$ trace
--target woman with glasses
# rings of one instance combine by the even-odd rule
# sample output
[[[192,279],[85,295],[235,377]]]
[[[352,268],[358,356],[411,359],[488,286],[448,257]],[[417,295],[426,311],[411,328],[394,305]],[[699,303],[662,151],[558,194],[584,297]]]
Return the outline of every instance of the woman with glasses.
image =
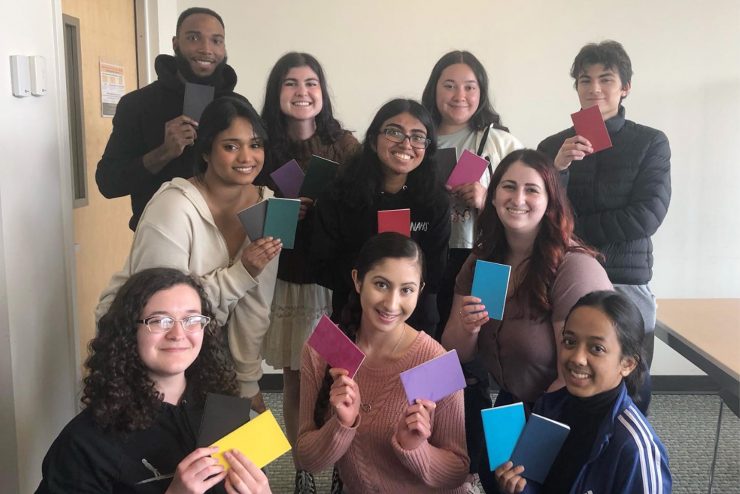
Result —
[[[270,488],[265,474],[237,450],[223,452],[230,468],[226,471],[212,456],[218,448],[196,448],[196,438],[207,392],[235,395],[239,392],[234,370],[220,343],[206,291],[196,280],[176,269],[152,267],[131,276],[118,291],[108,310],[98,321],[96,337],[90,342],[82,400],[86,408],[68,424],[53,443],[42,464],[42,480],[37,490],[38,494],[65,493],[85,494],[145,492],[170,494],[215,492],[240,493],[270,493]]]
[[[446,260],[447,246],[450,233],[449,204],[448,195],[438,181],[434,159],[437,147],[435,129],[429,112],[418,102],[406,99],[395,99],[381,106],[368,128],[361,152],[352,157],[339,177],[317,202],[315,223],[311,248],[313,264],[321,284],[333,290],[333,320],[342,321],[342,312],[353,285],[350,274],[359,250],[365,241],[378,232],[378,211],[410,208],[410,235],[420,246],[427,260],[426,284],[409,324],[430,334],[434,334],[439,318],[436,305],[436,295]]]
[[[359,146],[357,140],[334,117],[323,69],[315,57],[307,53],[289,52],[277,61],[269,75],[262,113],[270,138],[266,151],[265,167],[262,173],[266,175],[294,159],[305,172],[313,154],[342,164]],[[313,220],[313,200],[301,196],[301,214],[296,233],[294,248],[281,251],[274,297],[271,312],[271,324],[264,341],[265,361],[273,367],[283,369],[283,408],[288,440],[294,445],[297,436],[300,381],[300,357],[303,346],[321,316],[331,312],[331,291],[315,283],[308,273],[308,247],[311,236]],[[296,490],[312,492],[313,479],[301,470],[297,463]]]
[[[249,239],[237,216],[238,212],[274,195],[267,187],[254,185],[254,181],[263,167],[266,133],[260,117],[245,98],[225,97],[213,101],[203,112],[198,129],[196,175],[189,180],[178,178],[164,184],[146,206],[135,232],[131,251],[122,271],[115,275],[101,297],[96,313],[97,318],[103,316],[122,283],[134,273],[150,267],[172,267],[198,277],[212,302],[217,326],[226,326],[229,346],[236,370],[241,395],[252,399],[252,405],[258,412],[265,409],[258,385],[262,372],[260,351],[264,335],[268,328],[277,267],[277,257],[281,248],[280,240],[271,238]]]

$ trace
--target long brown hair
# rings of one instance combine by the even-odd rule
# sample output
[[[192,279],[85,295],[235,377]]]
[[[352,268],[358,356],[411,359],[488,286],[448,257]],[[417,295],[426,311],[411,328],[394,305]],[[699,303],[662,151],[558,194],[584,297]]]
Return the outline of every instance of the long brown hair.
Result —
[[[583,244],[574,233],[574,219],[571,207],[560,184],[557,171],[548,157],[539,151],[528,149],[520,149],[512,152],[501,161],[494,172],[488,191],[484,208],[480,216],[476,227],[477,239],[473,252],[479,258],[496,262],[503,262],[510,250],[505,233],[505,228],[492,203],[497,188],[507,170],[514,164],[519,162],[537,171],[543,180],[548,198],[547,208],[542,218],[539,231],[535,239],[531,255],[521,263],[513,275],[522,281],[508,297],[518,299],[521,306],[529,308],[533,316],[543,318],[551,311],[549,292],[555,279],[557,271],[567,252],[580,252],[596,257],[600,256],[595,250]]]

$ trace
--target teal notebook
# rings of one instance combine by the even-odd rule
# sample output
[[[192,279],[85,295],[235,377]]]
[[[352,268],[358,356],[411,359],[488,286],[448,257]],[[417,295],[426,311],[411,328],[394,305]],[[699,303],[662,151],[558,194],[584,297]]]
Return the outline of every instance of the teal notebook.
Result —
[[[523,403],[519,402],[514,404],[481,410],[481,414],[487,451],[488,453],[490,470],[492,471],[503,463],[509,461],[525,424],[525,419]]]
[[[503,316],[511,267],[507,265],[479,260],[477,260],[475,266],[474,277],[471,291],[471,295],[480,298],[490,318],[497,320],[503,320]]]
[[[299,192],[299,197],[307,197],[315,200],[323,191],[335,178],[339,169],[339,164],[328,159],[313,155],[308,164],[306,174]]]
[[[300,207],[300,203],[299,199],[273,198],[268,199],[267,210],[264,227],[264,236],[267,237],[279,238],[282,242],[282,247],[286,249],[292,249],[294,245]]]

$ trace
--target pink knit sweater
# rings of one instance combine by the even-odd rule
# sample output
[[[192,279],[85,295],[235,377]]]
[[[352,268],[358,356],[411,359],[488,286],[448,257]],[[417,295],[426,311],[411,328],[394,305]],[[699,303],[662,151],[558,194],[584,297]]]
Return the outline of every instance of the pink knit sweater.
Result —
[[[386,367],[361,366],[355,377],[362,401],[358,423],[352,428],[344,427],[332,412],[322,427],[317,429],[313,419],[315,403],[323,381],[327,363],[312,349],[306,345],[302,355],[299,435],[296,450],[301,467],[312,472],[324,470],[336,463],[346,491],[352,494],[379,492],[386,493],[464,493],[462,486],[468,472],[469,462],[466,449],[464,422],[463,392],[459,391],[439,401],[432,417],[432,436],[415,450],[404,450],[394,438],[397,426],[407,407],[407,400],[398,374],[444,353],[444,349],[424,332],[419,333],[409,349],[398,361]]]

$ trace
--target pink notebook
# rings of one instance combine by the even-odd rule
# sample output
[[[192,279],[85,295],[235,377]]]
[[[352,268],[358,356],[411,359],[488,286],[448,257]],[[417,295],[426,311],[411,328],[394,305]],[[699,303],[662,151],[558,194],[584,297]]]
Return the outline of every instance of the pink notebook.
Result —
[[[325,315],[323,315],[307,342],[332,368],[342,368],[348,371],[350,377],[352,379],[365,358],[364,354],[331,320]]]
[[[471,183],[479,181],[481,177],[488,165],[488,161],[485,159],[465,149],[462,154],[446,183],[448,186],[453,187],[463,184]]]

